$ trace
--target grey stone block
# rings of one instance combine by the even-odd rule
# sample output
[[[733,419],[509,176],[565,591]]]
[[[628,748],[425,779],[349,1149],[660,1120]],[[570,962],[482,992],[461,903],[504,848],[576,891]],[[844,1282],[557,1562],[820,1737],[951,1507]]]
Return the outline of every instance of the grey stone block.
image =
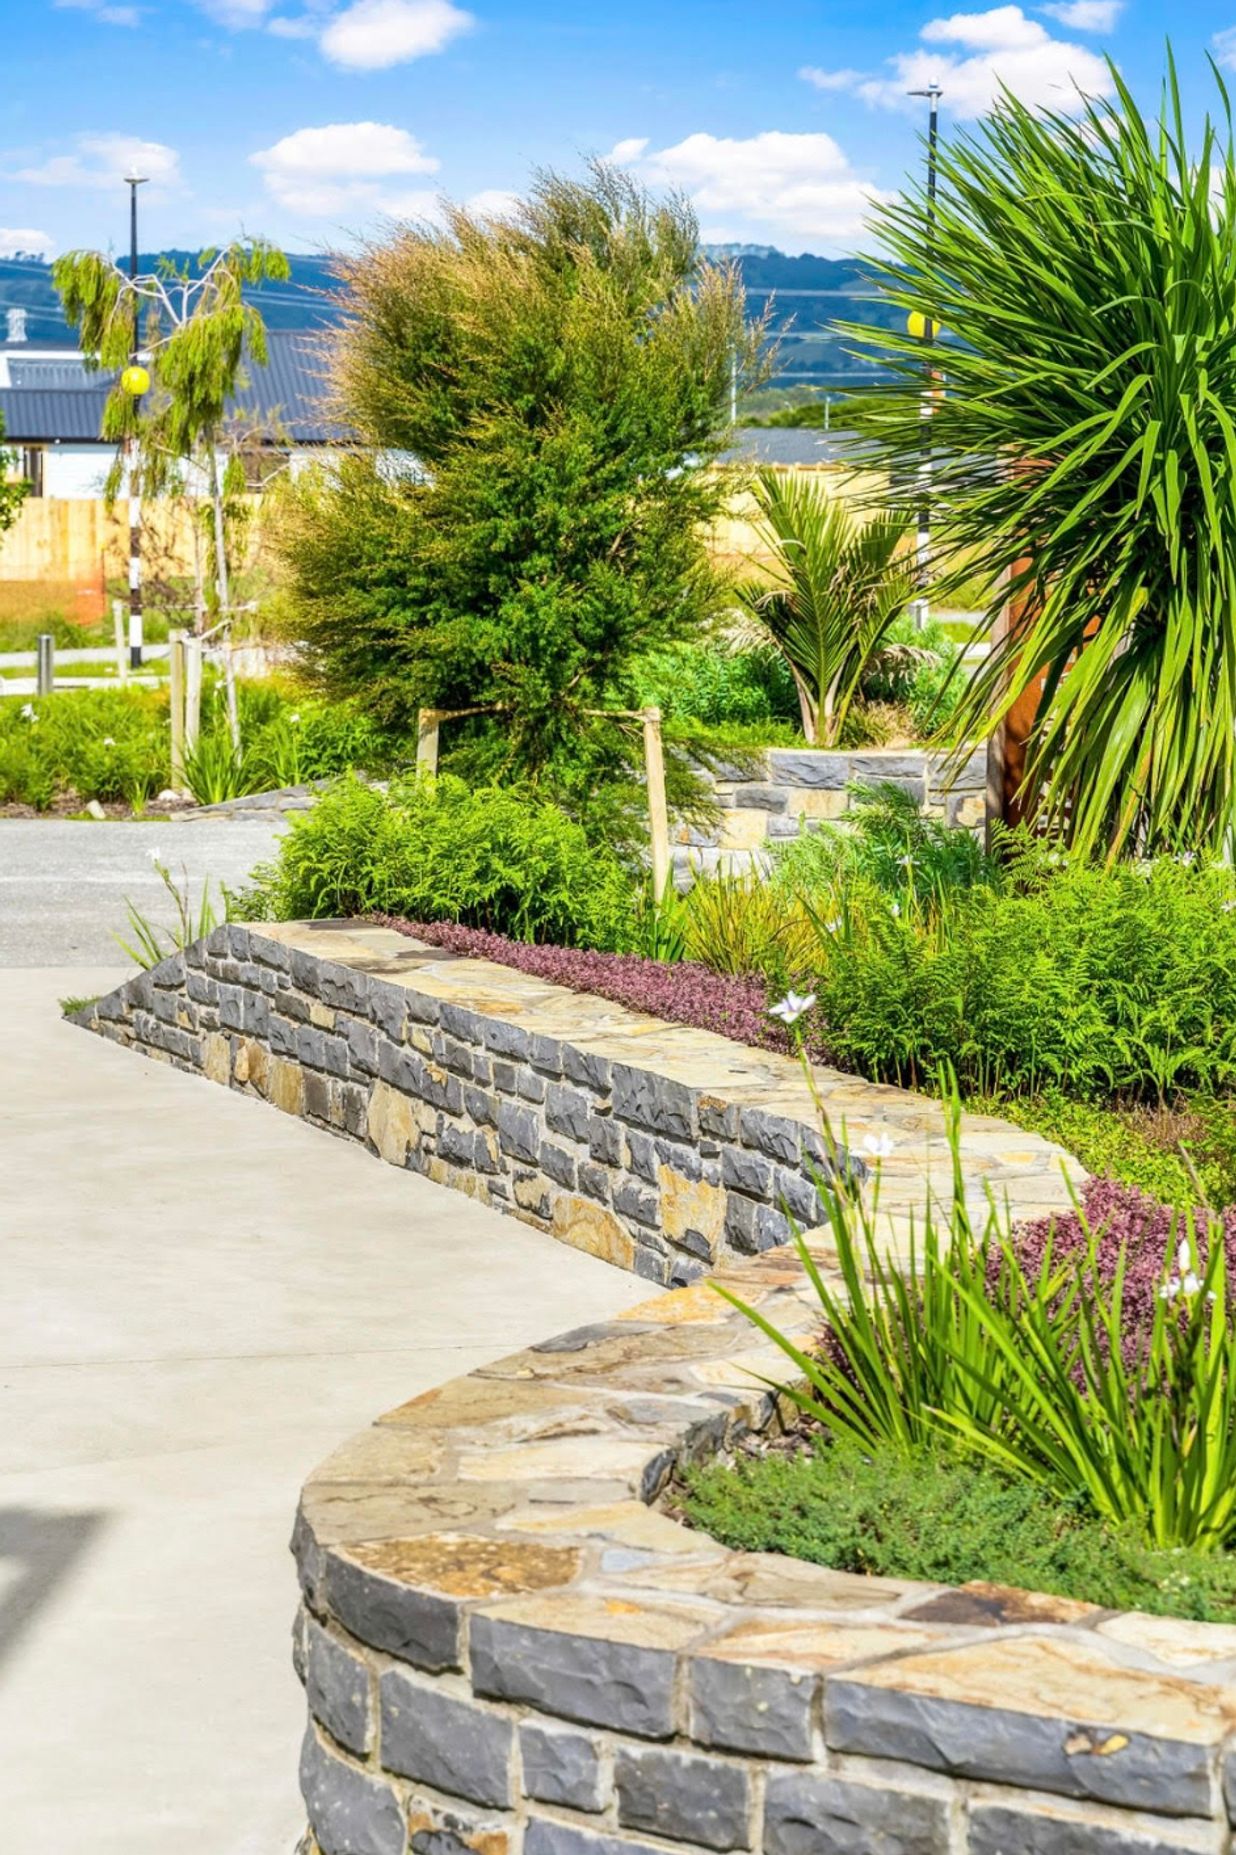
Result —
[[[515,1734],[514,1724],[502,1715],[445,1694],[394,1669],[381,1676],[380,1695],[382,1762],[390,1770],[476,1804],[505,1807],[512,1801],[512,1756]]]
[[[778,1167],[774,1176],[771,1198],[774,1206],[790,1215],[804,1228],[813,1227],[825,1221],[827,1213],[819,1192],[810,1178],[797,1171]]]
[[[377,1033],[372,1024],[362,1019],[352,1017],[347,1020],[346,1030],[348,1057],[351,1067],[365,1074],[375,1074],[378,1066],[378,1042]]]
[[[801,818],[795,814],[790,816],[769,816],[767,831],[768,837],[774,839],[794,839],[802,834]]]
[[[325,1605],[351,1633],[360,1640],[425,1670],[440,1672],[460,1666],[460,1612],[456,1601],[390,1579],[332,1551],[325,1555],[321,1570],[321,1587]]]
[[[297,1053],[298,1026],[281,1015],[276,1014],[271,1016],[268,1027],[268,1039],[272,1054],[295,1057]]]
[[[813,1756],[812,1717],[817,1678],[811,1674],[702,1657],[692,1662],[690,1672],[691,1738],[710,1747],[791,1761],[810,1762]],[[717,1420],[724,1431],[724,1416]]]
[[[850,777],[850,756],[845,753],[816,750],[772,749],[768,755],[769,772],[771,779],[781,784],[821,790],[839,790],[845,787]]]
[[[651,1845],[614,1833],[594,1833],[561,1821],[532,1817],[528,1821],[524,1842],[524,1855],[665,1855],[663,1851]]]
[[[472,1130],[463,1128],[445,1119],[439,1129],[437,1139],[437,1150],[440,1157],[449,1163],[472,1168],[475,1156],[476,1136]]]
[[[695,1136],[694,1092],[684,1084],[642,1070],[619,1064],[613,1067],[613,1110],[619,1118],[677,1140],[690,1141]]]
[[[540,1131],[538,1118],[532,1110],[504,1101],[498,1108],[498,1131],[502,1150],[512,1157],[534,1164],[538,1159],[540,1144]]]
[[[473,1121],[483,1126],[497,1126],[498,1105],[493,1095],[480,1087],[471,1086],[464,1088],[464,1106]]]
[[[766,1798],[763,1847],[766,1855],[946,1855],[949,1848],[948,1810],[944,1800],[894,1788],[887,1780],[869,1785],[831,1777],[794,1773],[770,1776]]]
[[[491,1070],[493,1086],[499,1093],[514,1094],[516,1089],[517,1073],[515,1066],[511,1062],[494,1057]]]
[[[667,1283],[672,1266],[670,1255],[657,1239],[648,1237],[647,1233],[640,1233],[641,1240],[637,1241],[632,1260],[632,1272],[638,1277],[663,1285]]]
[[[442,1035],[435,1039],[435,1055],[438,1062],[453,1073],[469,1081],[474,1078],[473,1053],[470,1047],[450,1036]]]
[[[651,1739],[672,1737],[674,1729],[674,1653],[663,1649],[576,1636],[566,1631],[547,1630],[482,1613],[473,1615],[470,1630],[471,1674],[475,1691],[486,1696],[528,1704],[542,1712]]]
[[[241,961],[248,960],[251,956],[251,938],[249,928],[243,924],[231,923],[226,926],[226,946],[232,958]]]
[[[540,1033],[532,1032],[529,1039],[529,1058],[534,1068],[550,1077],[558,1077],[562,1075],[563,1044],[558,1040]]]
[[[609,1204],[610,1173],[606,1167],[587,1161],[580,1161],[578,1168],[578,1188],[581,1193],[596,1203]]]
[[[486,1048],[497,1056],[509,1058],[517,1062],[527,1062],[529,1055],[529,1035],[527,1031],[499,1020],[487,1020],[483,1023],[483,1037]]]
[[[632,1130],[627,1131],[625,1145],[625,1168],[647,1183],[656,1185],[659,1179],[656,1143],[650,1135]]]
[[[566,1149],[549,1142],[541,1142],[538,1162],[542,1171],[557,1184],[573,1189],[576,1181],[576,1166],[574,1156]]]
[[[724,1103],[713,1097],[700,1097],[698,1104],[698,1118],[701,1133],[717,1141],[736,1141],[739,1136],[739,1110],[737,1105]]]
[[[610,1166],[618,1166],[624,1163],[624,1130],[620,1123],[604,1117],[594,1117],[590,1122],[588,1132],[589,1151],[593,1161]]]
[[[403,1813],[391,1787],[327,1753],[310,1726],[303,1741],[300,1765],[300,1785],[310,1824],[323,1855],[404,1855],[406,1840]]]
[[[306,1023],[299,1026],[297,1038],[297,1054],[300,1062],[310,1068],[321,1069],[325,1068],[325,1037],[323,1031],[317,1027]]]
[[[218,1009],[222,1027],[239,1031],[243,1029],[245,995],[239,987],[231,984],[221,984],[219,988]]]
[[[325,1034],[322,1043],[322,1066],[326,1073],[340,1079],[346,1078],[348,1071],[348,1044],[343,1036]]]
[[[742,1140],[746,1146],[755,1148],[770,1157],[787,1163],[798,1164],[801,1156],[802,1128],[800,1124],[757,1108],[743,1108],[740,1113],[740,1125]]]
[[[539,1105],[545,1101],[547,1089],[545,1079],[531,1068],[519,1068],[516,1074],[516,1091],[520,1098]]]
[[[330,1122],[330,1083],[324,1074],[306,1069],[303,1073],[303,1112],[306,1118],[326,1123]]]
[[[372,982],[369,1000],[369,1013],[374,1023],[383,1033],[397,1044],[403,1041],[407,1018],[407,992],[402,988],[376,980]]]
[[[1144,1833],[1046,1810],[1020,1809],[975,1801],[970,1807],[968,1822],[968,1855],[1195,1855],[1197,1844],[1192,1835],[1187,1841],[1175,1837],[1166,1825],[1162,1834]]]
[[[290,951],[286,943],[267,937],[260,928],[250,928],[249,933],[249,952],[251,957],[260,963],[278,972],[288,972],[290,968]]]
[[[577,1090],[560,1084],[550,1084],[547,1093],[545,1116],[547,1126],[554,1132],[562,1134],[579,1143],[587,1142],[590,1107],[588,1099]]]
[[[733,804],[735,809],[754,809],[772,813],[780,813],[786,811],[787,801],[786,792],[775,784],[745,783],[737,786],[734,793]]]
[[[305,1682],[310,1711],[343,1747],[363,1757],[368,1752],[372,1737],[369,1697],[369,1674],[366,1664],[331,1637],[313,1618],[306,1618]]]
[[[363,1013],[367,1012],[371,981],[368,975],[331,962],[321,962],[318,966],[316,991],[321,1000],[328,1005],[350,1011]]]
[[[658,1749],[619,1746],[615,1757],[615,1779],[619,1825],[721,1851],[749,1845],[750,1782],[746,1770],[738,1763],[726,1763],[713,1758]]]
[[[1211,1789],[1206,1745],[1127,1730],[1118,1722],[1079,1722],[986,1706],[968,1705],[923,1694],[865,1686],[856,1679],[837,1678],[826,1685],[826,1737],[831,1748],[878,1757],[888,1757],[960,1775],[1172,1815],[1208,1815]],[[1096,1757],[1087,1749],[1092,1734],[1101,1739],[1117,1734],[1128,1742],[1110,1756]]]
[[[589,1812],[601,1812],[606,1803],[599,1752],[594,1741],[584,1734],[525,1722],[519,1729],[524,1794],[539,1801]]]
[[[410,989],[406,994],[407,1015],[410,1022],[426,1026],[433,1026],[439,1022],[441,1007],[439,1000],[429,995]]]
[[[753,1200],[734,1194],[727,1198],[724,1221],[724,1235],[733,1248],[744,1254],[756,1254],[755,1216],[756,1204]]]
[[[923,784],[927,770],[927,758],[922,752],[898,753],[867,753],[853,753],[850,763],[850,781],[871,784],[891,781]]]
[[[773,1184],[773,1167],[767,1159],[749,1149],[727,1146],[722,1152],[722,1184],[728,1189],[740,1191],[750,1197],[766,1201],[770,1196]]]
[[[468,1044],[479,1044],[482,1040],[483,1020],[476,1012],[451,1002],[443,1002],[440,1007],[440,1021],[443,1031],[459,1041]]]
[[[563,1073],[567,1080],[585,1087],[602,1096],[608,1094],[611,1086],[611,1065],[608,1059],[565,1042],[562,1047]]]
[[[650,1228],[656,1228],[659,1222],[659,1196],[655,1191],[631,1177],[625,1177],[616,1182],[612,1195],[613,1208],[618,1214]]]

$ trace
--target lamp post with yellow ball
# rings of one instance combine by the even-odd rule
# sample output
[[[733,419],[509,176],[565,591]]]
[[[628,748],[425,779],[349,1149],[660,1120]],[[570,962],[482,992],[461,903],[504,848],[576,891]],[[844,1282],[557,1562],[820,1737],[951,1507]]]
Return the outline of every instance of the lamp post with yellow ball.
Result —
[[[141,669],[143,654],[143,614],[141,572],[142,515],[138,473],[139,465],[138,439],[134,430],[127,440],[128,466],[129,566],[129,662],[131,670]],[[121,376],[122,389],[134,402],[135,418],[138,403],[150,385],[149,373],[139,362],[139,320],[140,300],[134,292],[130,361]],[[147,178],[132,172],[124,178],[130,190],[130,232],[129,277],[131,284],[136,280],[138,266],[137,191]]]

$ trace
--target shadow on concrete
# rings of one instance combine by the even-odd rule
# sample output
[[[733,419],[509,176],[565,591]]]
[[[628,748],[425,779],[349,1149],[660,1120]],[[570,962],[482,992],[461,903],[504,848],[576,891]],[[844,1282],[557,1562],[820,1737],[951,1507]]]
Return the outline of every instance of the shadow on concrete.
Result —
[[[39,1611],[68,1577],[101,1529],[106,1516],[100,1512],[65,1513],[14,1507],[0,1509],[0,1604],[0,1663],[4,1660]]]

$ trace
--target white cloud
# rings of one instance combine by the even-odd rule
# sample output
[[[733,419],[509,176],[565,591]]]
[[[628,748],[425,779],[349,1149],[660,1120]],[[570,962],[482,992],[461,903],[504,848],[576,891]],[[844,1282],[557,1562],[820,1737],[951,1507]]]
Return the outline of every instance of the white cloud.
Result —
[[[1005,86],[1030,108],[1048,107],[1067,112],[1080,108],[1080,96],[1110,96],[1114,85],[1104,60],[1088,48],[1053,38],[1042,24],[1027,17],[1019,5],[1004,5],[976,14],[958,14],[930,21],[920,32],[920,46],[886,60],[893,76],[861,82],[857,94],[875,105],[902,109],[922,107],[905,93],[936,83],[942,87],[944,105],[958,118],[974,118],[990,110]],[[930,49],[940,45],[958,47],[967,55]]]
[[[270,196],[285,209],[302,216],[339,218],[358,214],[367,219],[377,215],[418,218],[428,216],[436,206],[436,195],[426,190],[390,190],[389,183],[399,176],[435,174],[439,164],[408,131],[388,124],[360,122],[300,129],[248,158],[262,173]]]
[[[179,153],[163,144],[118,133],[83,134],[74,138],[74,152],[52,156],[40,165],[17,170],[13,178],[37,186],[88,188],[102,190],[117,187],[128,174],[139,174],[157,188],[174,188],[180,184]]]
[[[1224,68],[1236,69],[1236,27],[1230,27],[1213,34],[1212,42],[1217,63]]]
[[[128,28],[137,27],[140,19],[140,8],[129,4],[112,4],[107,0],[53,0],[57,9],[77,10],[87,12],[102,23]]]
[[[199,4],[209,17],[230,30],[241,30],[258,27],[262,24],[274,0],[199,0]]]
[[[9,258],[21,255],[36,256],[47,259],[54,255],[56,248],[55,242],[49,234],[32,228],[10,228],[0,227],[0,257]]]
[[[606,158],[609,162],[619,165],[625,165],[637,159],[649,145],[649,138],[634,137],[619,140]]]
[[[307,14],[299,17],[281,16],[271,19],[266,29],[271,35],[290,40],[303,40],[316,38],[321,30],[321,22]]]
[[[358,0],[331,18],[320,35],[320,49],[331,63],[350,69],[378,70],[442,51],[450,41],[473,26],[473,17],[447,0]]]
[[[1054,3],[1044,5],[1043,11],[1070,29],[1091,32],[1107,32],[1113,29],[1123,8],[1123,0],[1054,0]]]
[[[467,210],[477,218],[486,219],[507,219],[513,216],[521,203],[520,196],[512,191],[500,189],[485,189],[469,197],[466,202]]]
[[[620,151],[640,147],[640,154],[624,158],[649,184],[676,187],[688,193],[701,217],[703,236],[711,242],[725,242],[759,236],[816,247],[846,241],[859,231],[873,201],[883,196],[853,169],[840,145],[828,134],[770,131],[741,140],[697,132],[672,147],[646,153],[647,143],[620,142],[609,159],[623,161]]]
[[[803,66],[798,73],[799,78],[821,91],[830,92],[853,90],[863,77],[863,72],[848,68],[829,70],[814,66]]]

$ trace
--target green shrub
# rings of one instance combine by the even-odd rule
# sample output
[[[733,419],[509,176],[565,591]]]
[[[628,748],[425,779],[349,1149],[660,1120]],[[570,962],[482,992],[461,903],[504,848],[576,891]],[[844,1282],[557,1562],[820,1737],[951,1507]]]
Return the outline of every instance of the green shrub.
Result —
[[[900,902],[910,897],[922,902],[943,898],[953,891],[977,886],[1004,887],[1007,864],[986,854],[974,836],[923,814],[915,798],[889,781],[873,785],[855,784],[850,787],[851,804],[846,830],[821,829],[784,842],[775,849],[772,882],[781,893],[823,894],[850,880],[869,882]]]
[[[1126,1255],[1109,1271],[1099,1257],[1105,1233],[1092,1231],[1077,1207],[1083,1250],[1057,1260],[1050,1239],[1022,1251],[1012,1235],[1008,1212],[992,1201],[978,1229],[967,1205],[959,1150],[959,1108],[953,1095],[948,1111],[954,1182],[946,1219],[929,1200],[904,1265],[889,1259],[878,1233],[878,1203],[834,1192],[826,1200],[838,1274],[826,1279],[801,1237],[795,1243],[826,1328],[824,1346],[812,1353],[719,1282],[715,1290],[783,1351],[795,1374],[775,1390],[828,1432],[861,1448],[962,1450],[1065,1499],[1084,1501],[1092,1514],[1159,1547],[1229,1548],[1236,1545],[1236,1340],[1227,1291],[1226,1234],[1215,1225],[1203,1254],[1196,1221],[1187,1214],[1175,1225],[1161,1273],[1153,1273],[1148,1332],[1126,1331],[1123,1314]]]
[[[555,804],[518,789],[484,788],[475,791],[446,774],[435,781],[422,777],[398,778],[385,793],[350,777],[330,787],[310,811],[294,818],[273,865],[261,875],[251,906],[266,906],[278,919],[392,912],[412,920],[452,921],[528,940],[611,949],[629,945],[634,931],[634,893],[630,876],[611,850],[597,843]]]
[[[1062,1501],[1048,1490],[1010,1478],[985,1465],[933,1453],[823,1446],[790,1459],[773,1454],[729,1467],[716,1463],[690,1471],[683,1504],[689,1521],[737,1550],[779,1552],[848,1572],[955,1585],[977,1580],[1057,1594],[1108,1607],[1211,1621],[1236,1622],[1236,1554],[1148,1548],[1132,1532],[1105,1527],[1077,1499]]]
[[[65,692],[32,699],[7,698],[0,702],[0,802],[15,801],[45,808],[59,792],[75,792],[81,796],[139,804],[167,784],[170,776],[166,691],[98,689]]]
[[[1091,866],[1066,860],[1053,867],[1035,850],[1015,864],[1005,883],[899,896],[878,885],[871,867],[852,877],[842,858],[840,878],[813,899],[820,931],[806,973],[818,995],[818,1034],[841,1064],[874,1077],[912,1083],[931,1078],[942,1061],[953,1065],[968,1092],[1034,1093],[1050,1086],[1077,1097],[1167,1100],[1181,1088],[1222,1091],[1236,1075],[1236,877],[1219,864],[1186,866],[1166,857],[1145,865]]]
[[[638,704],[659,706],[666,722],[689,721],[706,725],[751,724],[772,721],[789,723],[797,733],[800,725],[799,704],[791,671],[782,653],[770,644],[741,648],[721,642],[682,644],[643,657],[633,669]]]

